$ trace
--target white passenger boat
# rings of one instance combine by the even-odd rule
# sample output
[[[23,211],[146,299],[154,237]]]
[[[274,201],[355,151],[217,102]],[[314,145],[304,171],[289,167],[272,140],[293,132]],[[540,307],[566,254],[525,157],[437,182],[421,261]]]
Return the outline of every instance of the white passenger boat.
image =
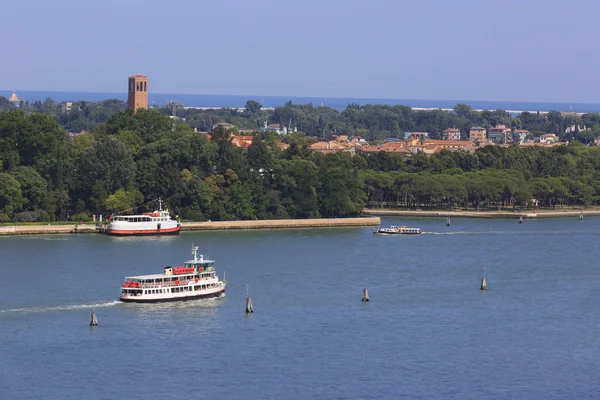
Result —
[[[374,234],[385,235],[409,235],[420,234],[422,233],[421,229],[417,228],[413,228],[405,226],[392,226],[388,228],[380,228],[373,231]]]
[[[168,209],[162,210],[162,200],[159,198],[159,209],[153,212],[145,213],[138,215],[126,215],[114,216],[110,218],[110,222],[105,232],[108,234],[121,236],[144,235],[154,235],[177,234],[181,231],[180,223],[176,220],[172,219]]]
[[[225,292],[226,280],[220,280],[214,269],[214,261],[205,259],[202,255],[197,255],[198,247],[192,246],[193,260],[186,261],[183,266],[172,267],[172,266],[165,267],[162,274],[143,275],[126,277],[121,289],[120,300],[124,302],[153,303],[171,301],[178,301],[222,296]]]

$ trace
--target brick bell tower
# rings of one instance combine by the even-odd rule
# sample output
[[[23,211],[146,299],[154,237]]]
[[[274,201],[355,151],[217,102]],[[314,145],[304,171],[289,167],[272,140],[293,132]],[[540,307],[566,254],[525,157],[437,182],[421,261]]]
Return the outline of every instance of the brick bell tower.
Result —
[[[132,109],[134,113],[140,108],[144,109],[148,109],[148,77],[138,74],[128,77],[128,99],[127,104],[129,109]]]

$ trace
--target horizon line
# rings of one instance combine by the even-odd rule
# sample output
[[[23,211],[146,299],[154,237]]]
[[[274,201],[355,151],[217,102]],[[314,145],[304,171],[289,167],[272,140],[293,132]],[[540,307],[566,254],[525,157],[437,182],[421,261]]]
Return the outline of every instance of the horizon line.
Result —
[[[484,102],[491,103],[495,102],[518,103],[527,103],[534,104],[538,103],[545,104],[559,104],[582,105],[600,105],[600,102],[579,102],[559,101],[503,100],[461,99],[447,99],[425,98],[401,98],[379,97],[348,97],[326,96],[286,95],[259,95],[237,94],[218,94],[196,93],[179,93],[155,92],[156,95],[174,95],[197,96],[243,97],[249,97],[249,100],[262,97],[293,98],[317,99],[358,100],[365,100],[416,101],[439,101],[456,102],[456,104],[465,104],[468,102]],[[0,89],[0,92],[42,92],[65,93],[100,94],[118,94],[127,97],[127,92],[82,91],[76,90],[43,90],[21,89]],[[152,96],[152,91],[148,96]]]

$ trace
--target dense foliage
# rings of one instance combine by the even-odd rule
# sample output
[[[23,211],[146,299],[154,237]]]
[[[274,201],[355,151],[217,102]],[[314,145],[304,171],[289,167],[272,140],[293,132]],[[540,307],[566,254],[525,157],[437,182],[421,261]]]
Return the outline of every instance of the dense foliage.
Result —
[[[552,111],[548,113],[524,112],[516,116],[502,110],[491,110],[477,111],[464,104],[457,104],[451,112],[440,110],[415,110],[407,106],[397,105],[367,105],[349,104],[343,112],[330,107],[316,107],[311,104],[297,105],[290,102],[273,109],[262,109],[258,102],[249,99],[244,108],[196,109],[174,104],[154,108],[161,114],[177,117],[199,131],[210,132],[217,122],[226,122],[235,125],[238,129],[253,130],[263,127],[266,122],[288,127],[294,127],[312,137],[328,138],[332,135],[358,135],[373,141],[391,137],[402,137],[404,132],[414,131],[428,132],[431,138],[441,138],[443,131],[448,128],[458,128],[465,140],[471,127],[476,126],[487,128],[502,123],[513,129],[528,129],[534,138],[546,133],[554,133],[563,141],[578,141],[589,145],[600,133],[600,113],[589,113],[582,115]],[[70,111],[64,113],[61,105],[48,98],[44,102],[38,101],[31,103],[21,101],[19,108],[28,113],[35,112],[53,116],[63,128],[70,132],[78,133],[83,130],[90,131],[99,124],[106,123],[110,116],[126,109],[125,102],[115,99],[98,102],[73,102]],[[17,108],[5,98],[0,96],[0,111]]]
[[[252,144],[246,151],[231,144],[230,132],[219,126],[210,135],[194,132],[190,124],[155,111],[120,111],[104,114],[90,133],[69,137],[55,115],[6,107],[0,114],[0,221],[87,220],[91,214],[140,211],[154,207],[157,197],[164,198],[168,206],[183,218],[197,220],[263,219],[355,216],[366,206],[453,208],[534,207],[537,200],[540,207],[554,207],[558,205],[587,206],[599,203],[600,188],[600,149],[578,143],[551,148],[529,148],[489,146],[472,153],[444,152],[430,156],[419,153],[408,156],[383,153],[351,156],[347,153],[319,154],[308,149],[310,141],[304,133],[293,133],[283,139],[291,146],[283,151],[278,145],[279,139],[274,133],[256,132]],[[288,118],[287,111],[301,112],[306,109],[343,119],[350,112],[369,116],[368,109],[399,110],[403,108],[380,106],[351,106],[341,113],[331,109],[289,105],[271,111],[271,117]],[[260,105],[248,104],[245,121],[260,120]],[[464,118],[459,110],[444,118]],[[404,108],[404,113],[414,118],[418,114]],[[88,115],[97,107],[88,104]],[[372,124],[364,120],[361,126]]]

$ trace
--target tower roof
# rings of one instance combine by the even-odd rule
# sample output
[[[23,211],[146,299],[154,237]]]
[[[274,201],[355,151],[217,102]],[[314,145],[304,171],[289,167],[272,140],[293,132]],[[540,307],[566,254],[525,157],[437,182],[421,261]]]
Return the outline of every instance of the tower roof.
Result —
[[[128,78],[136,78],[140,79],[138,78],[148,79],[148,77],[140,74],[139,73],[134,75],[133,75]]]

